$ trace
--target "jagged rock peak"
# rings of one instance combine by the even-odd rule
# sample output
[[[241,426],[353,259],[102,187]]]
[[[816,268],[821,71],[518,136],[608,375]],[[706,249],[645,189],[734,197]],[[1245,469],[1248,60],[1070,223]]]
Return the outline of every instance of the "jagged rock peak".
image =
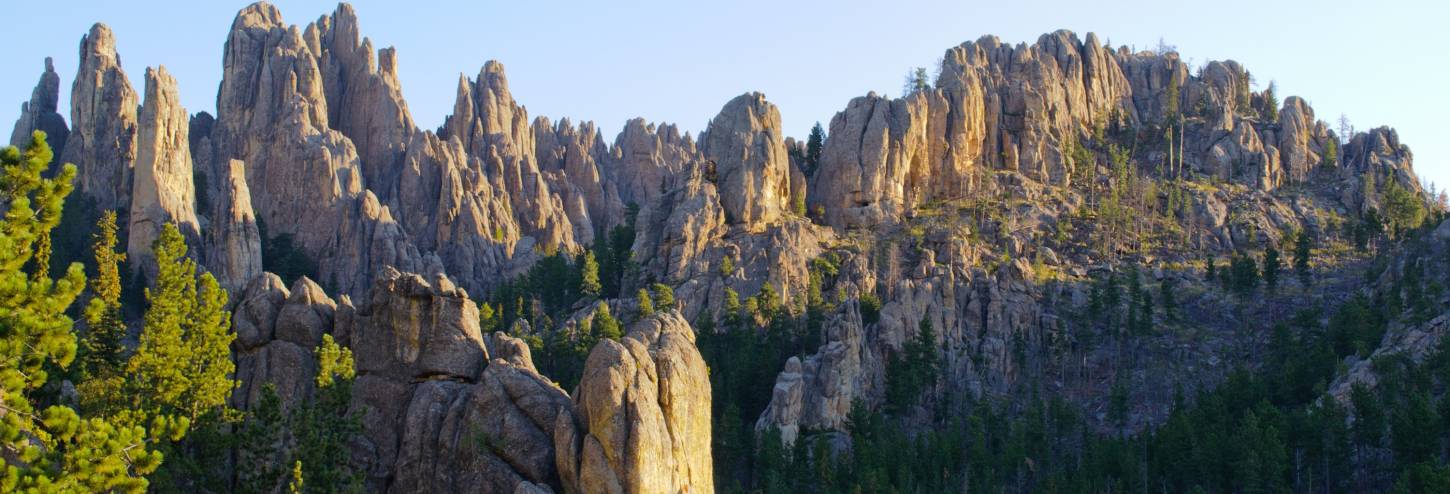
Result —
[[[144,272],[148,279],[155,279],[156,269],[152,245],[166,223],[175,224],[191,246],[193,255],[200,255],[200,226],[195,209],[195,190],[193,182],[193,167],[189,141],[189,117],[180,102],[176,79],[163,67],[147,68],[145,75],[145,97],[140,117],[134,183],[131,194],[127,249],[133,267]]]
[[[47,56],[44,61],[45,68],[28,102],[22,103],[20,116],[15,124],[10,140],[10,144],[19,147],[28,144],[34,131],[39,130],[46,132],[48,144],[58,153],[63,152],[69,129],[63,117],[57,112],[59,95],[60,76],[55,72],[52,59]]]
[[[79,167],[79,189],[96,200],[98,208],[121,209],[129,207],[132,167],[136,157],[137,105],[138,97],[122,69],[120,59],[115,49],[115,39],[109,27],[99,23],[94,25],[80,43],[78,68],[71,92],[71,131],[60,161],[74,163]]]
[[[711,121],[701,137],[701,148],[706,157],[715,162],[721,201],[730,223],[746,225],[753,229],[778,220],[784,211],[789,210],[790,186],[789,163],[778,109],[766,100],[763,94],[755,92],[741,95],[729,101]]]
[[[303,36],[307,41],[323,74],[324,91],[328,104],[329,124],[349,138],[358,149],[366,186],[377,192],[387,191],[406,149],[407,141],[416,130],[405,100],[397,73],[397,52],[391,47],[379,49],[375,60],[371,39],[361,37],[356,13],[349,4],[341,3],[331,16],[324,15],[305,28]]]
[[[674,189],[677,181],[691,164],[703,160],[689,134],[681,136],[677,126],[666,123],[656,124],[648,122],[641,117],[628,120],[616,138],[610,152],[610,157],[604,165],[605,173],[618,189],[621,201],[645,207],[652,203],[662,192]]]

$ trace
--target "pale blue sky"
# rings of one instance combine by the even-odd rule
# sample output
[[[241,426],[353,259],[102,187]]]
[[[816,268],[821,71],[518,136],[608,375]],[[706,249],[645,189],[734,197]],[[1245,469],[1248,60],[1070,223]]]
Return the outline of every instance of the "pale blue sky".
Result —
[[[354,1],[363,32],[377,47],[396,46],[405,96],[420,126],[434,129],[451,109],[459,72],[473,76],[487,59],[504,62],[514,95],[533,114],[597,121],[609,142],[627,118],[675,122],[696,134],[730,97],[756,89],[780,107],[788,134],[803,137],[814,121],[826,122],[852,98],[872,90],[898,95],[903,74],[912,66],[931,66],[947,48],[989,33],[1013,43],[1034,41],[1040,34],[1063,28],[1144,49],[1162,38],[1178,48],[1185,60],[1235,59],[1245,64],[1263,84],[1276,79],[1283,95],[1301,95],[1313,104],[1319,118],[1333,124],[1342,112],[1359,128],[1393,125],[1416,154],[1416,170],[1441,185],[1450,184],[1450,95],[1450,58],[1443,35],[1450,21],[1450,2],[1443,0],[1391,1],[1251,1],[1175,2],[1167,0],[1122,2],[1044,1],[985,2],[893,1],[547,2],[452,1],[394,2]],[[9,73],[0,79],[0,122],[8,128],[36,81],[45,56],[53,56],[62,79],[62,113],[68,115],[69,88],[75,74],[78,41],[92,22],[103,21],[113,27],[124,66],[139,92],[143,67],[165,64],[180,82],[183,103],[190,112],[214,109],[225,37],[235,12],[246,4],[210,1],[125,1],[16,2],[5,6],[7,20],[0,61]],[[288,23],[303,24],[332,11],[336,3],[280,0],[276,2]]]

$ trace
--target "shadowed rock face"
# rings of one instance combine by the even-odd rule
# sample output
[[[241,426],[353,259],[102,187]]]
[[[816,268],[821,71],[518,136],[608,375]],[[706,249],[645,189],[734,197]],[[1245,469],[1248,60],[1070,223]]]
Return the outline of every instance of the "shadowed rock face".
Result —
[[[30,100],[21,104],[21,114],[15,125],[10,138],[10,145],[22,147],[28,144],[34,131],[38,130],[46,132],[48,143],[57,154],[63,152],[69,129],[63,117],[57,112],[59,96],[59,75],[55,72],[52,59],[47,57],[44,64],[45,69],[32,93]]]

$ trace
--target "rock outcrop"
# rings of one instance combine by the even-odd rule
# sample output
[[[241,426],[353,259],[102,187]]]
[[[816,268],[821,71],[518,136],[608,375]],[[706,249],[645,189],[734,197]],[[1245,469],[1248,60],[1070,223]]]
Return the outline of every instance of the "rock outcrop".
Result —
[[[619,341],[605,340],[591,351],[575,400],[578,411],[577,422],[562,414],[555,435],[559,471],[566,493],[712,493],[714,482],[710,450],[711,438],[710,389],[707,369],[694,343],[694,332],[677,312],[661,312],[631,325],[628,335]]]
[[[242,10],[235,20],[228,38],[216,122],[209,140],[216,156],[209,162],[220,164],[235,159],[245,162],[246,180],[259,221],[265,223],[269,235],[290,234],[304,251],[320,261],[320,276],[346,293],[361,294],[367,289],[373,272],[384,264],[427,273],[434,264],[419,253],[383,203],[364,186],[360,159],[353,142],[330,126],[325,81],[315,50],[316,38],[304,37],[304,31],[285,25],[277,8],[260,2]],[[295,214],[300,207],[310,214]],[[310,35],[318,32],[316,28],[306,30]]]
[[[464,291],[442,276],[430,282],[420,276],[386,269],[379,276],[370,302],[360,311],[352,338],[359,376],[355,385],[354,408],[363,418],[365,440],[360,451],[372,487],[390,492],[449,491],[481,489],[486,492],[522,492],[558,485],[553,438],[559,414],[568,414],[572,407],[567,394],[534,370],[525,345],[502,334],[489,337],[502,356],[491,361],[485,339],[479,332],[477,308]]]
[[[701,135],[701,152],[714,163],[721,203],[729,223],[746,225],[753,229],[774,222],[790,209],[790,171],[778,109],[759,93],[748,93],[735,98],[726,104]]]
[[[22,103],[20,115],[13,129],[10,140],[10,145],[22,147],[28,144],[34,131],[39,130],[47,133],[47,142],[57,154],[63,152],[69,132],[69,128],[64,119],[57,111],[59,98],[59,85],[60,79],[54,68],[52,59],[48,57],[44,61],[45,68],[28,102]]]
[[[77,75],[71,90],[71,129],[59,162],[76,164],[78,168],[77,189],[93,198],[98,208],[123,210],[130,206],[132,169],[137,156],[138,97],[122,69],[112,31],[105,24],[95,24],[81,42]]]
[[[345,297],[339,302],[328,297],[316,283],[304,277],[297,280],[290,291],[277,276],[267,273],[250,281],[233,304],[233,328],[237,335],[233,343],[233,352],[237,365],[236,377],[241,385],[233,392],[232,405],[246,410],[259,402],[265,385],[272,384],[284,408],[290,408],[307,399],[316,389],[315,379],[318,369],[314,349],[321,343],[323,334],[330,334],[339,339],[344,337],[351,331],[354,309]]]
[[[685,174],[687,168],[703,161],[694,142],[687,133],[682,136],[676,126],[668,124],[654,125],[641,118],[635,118],[626,122],[624,127],[616,138],[609,159],[604,162],[605,174],[617,188],[622,202],[643,207],[653,203],[658,196],[676,187],[675,180]]]
[[[218,190],[219,195],[212,205],[209,217],[210,223],[205,232],[206,267],[230,293],[240,293],[247,282],[262,273],[261,237],[251,203],[251,195],[246,183],[245,164],[238,160],[229,160],[226,167],[225,181]]]
[[[664,280],[673,283],[685,282],[693,274],[709,269],[710,257],[704,254],[727,232],[726,215],[721,205],[715,184],[705,180],[704,171],[697,168],[682,185],[661,196],[641,210],[635,224],[636,238],[633,249],[635,257],[648,272],[661,274]]]
[[[151,247],[165,223],[174,224],[195,251],[200,245],[200,227],[195,210],[196,195],[193,180],[193,169],[189,141],[189,119],[179,100],[176,81],[162,66],[156,69],[148,68],[145,75],[146,87],[145,98],[140,117],[133,185],[130,196],[127,254],[133,268],[144,272],[147,279],[156,279],[155,257]]]

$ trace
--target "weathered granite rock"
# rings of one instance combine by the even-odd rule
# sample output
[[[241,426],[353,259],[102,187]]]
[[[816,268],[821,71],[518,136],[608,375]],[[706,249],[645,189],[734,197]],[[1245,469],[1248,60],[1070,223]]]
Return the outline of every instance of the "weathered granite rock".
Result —
[[[448,117],[439,135],[445,139],[459,139],[469,154],[482,162],[480,171],[492,180],[496,189],[507,191],[507,198],[522,235],[532,237],[541,248],[574,251],[578,249],[562,198],[552,192],[535,158],[536,144],[526,110],[514,101],[508,87],[503,65],[495,61],[488,61],[473,81],[461,80],[453,114]]]
[[[419,253],[375,194],[363,188],[362,162],[351,140],[330,126],[323,69],[319,69],[316,38],[306,38],[298,27],[285,25],[278,10],[269,4],[256,3],[239,11],[228,37],[216,121],[209,140],[215,152],[214,164],[237,158],[245,163],[247,183],[258,220],[265,223],[269,235],[292,234],[298,246],[319,261],[320,277],[345,293],[362,294],[370,285],[371,277],[380,266],[391,265],[413,271],[428,272],[437,264]],[[295,214],[304,209],[310,214]]]
[[[467,293],[445,277],[439,275],[431,283],[418,274],[404,273],[385,267],[379,274],[371,295],[371,300],[358,314],[357,331],[352,340],[359,371],[405,380],[439,378],[476,380],[488,357],[480,331],[477,306],[467,298]]]
[[[379,191],[395,178],[388,175],[396,172],[405,152],[405,146],[416,128],[403,98],[401,84],[397,75],[397,59],[395,50],[391,47],[377,50],[375,60],[372,40],[360,37],[357,15],[351,5],[341,2],[331,16],[323,16],[305,28],[303,38],[317,58],[317,65],[322,74],[329,124],[351,140],[358,152],[364,186]]]
[[[778,109],[759,93],[747,93],[729,101],[701,135],[701,150],[708,159],[714,162],[721,204],[724,208],[727,220],[730,224],[744,224],[754,229],[776,221],[789,208],[790,190],[790,171]]]
[[[77,164],[78,170],[78,190],[94,198],[99,209],[124,209],[130,206],[132,168],[137,157],[138,97],[123,71],[115,47],[115,40],[110,28],[103,24],[95,24],[81,41],[79,66],[71,91],[71,131],[58,161]]]
[[[614,142],[609,159],[604,162],[604,173],[616,187],[622,202],[626,204],[634,203],[642,208],[653,203],[658,196],[676,187],[675,181],[686,173],[687,169],[704,159],[696,148],[695,143],[687,133],[682,137],[676,125],[666,124],[654,125],[639,117],[627,121]]]
[[[68,135],[69,129],[63,117],[57,112],[59,97],[59,75],[55,72],[52,59],[48,57],[44,61],[45,68],[28,102],[22,103],[20,116],[17,120],[10,138],[10,145],[22,147],[28,144],[34,131],[39,130],[47,133],[47,142],[57,154],[63,152]]]
[[[251,195],[246,183],[245,164],[238,160],[228,160],[225,181],[217,191],[209,218],[209,225],[205,232],[206,267],[217,278],[220,285],[231,293],[239,293],[246,283],[262,273],[261,240],[255,215],[251,203]]]
[[[632,324],[628,335],[620,341],[604,340],[591,351],[575,400],[579,421],[561,414],[554,438],[558,455],[558,468],[566,493],[711,493],[714,485],[710,445],[710,389],[707,369],[694,344],[694,332],[678,313],[668,310]]]
[[[146,70],[146,92],[139,123],[138,151],[130,197],[127,254],[132,267],[145,273],[147,279],[156,279],[157,268],[152,246],[165,224],[174,224],[191,246],[194,256],[201,255],[196,250],[201,246],[200,227],[195,210],[196,194],[193,182],[193,169],[189,141],[189,118],[180,104],[176,80],[162,67]]]
[[[681,186],[661,196],[657,200],[641,210],[636,222],[636,238],[633,249],[637,262],[651,272],[660,273],[667,282],[676,283],[685,281],[689,275],[702,270],[708,270],[711,259],[703,254],[726,232],[726,217],[714,184],[706,180],[702,170],[696,169]]]
[[[289,292],[278,277],[269,272],[250,281],[237,299],[233,312],[233,327],[237,334],[232,346],[240,385],[232,396],[233,407],[248,409],[259,402],[265,385],[274,385],[283,408],[289,408],[308,399],[316,389],[315,378],[319,368],[313,350],[321,343],[323,334],[338,335],[346,330],[346,318],[333,315],[352,311],[350,302],[344,299],[340,305],[325,294],[318,285],[304,277],[298,280]]]
[[[557,485],[553,436],[561,417],[569,417],[571,405],[567,394],[531,369],[520,368],[501,360],[493,360],[474,385],[447,381],[430,381],[417,385],[403,417],[400,448],[388,492],[450,492],[471,491],[509,493],[532,489],[552,492],[548,485]]]

